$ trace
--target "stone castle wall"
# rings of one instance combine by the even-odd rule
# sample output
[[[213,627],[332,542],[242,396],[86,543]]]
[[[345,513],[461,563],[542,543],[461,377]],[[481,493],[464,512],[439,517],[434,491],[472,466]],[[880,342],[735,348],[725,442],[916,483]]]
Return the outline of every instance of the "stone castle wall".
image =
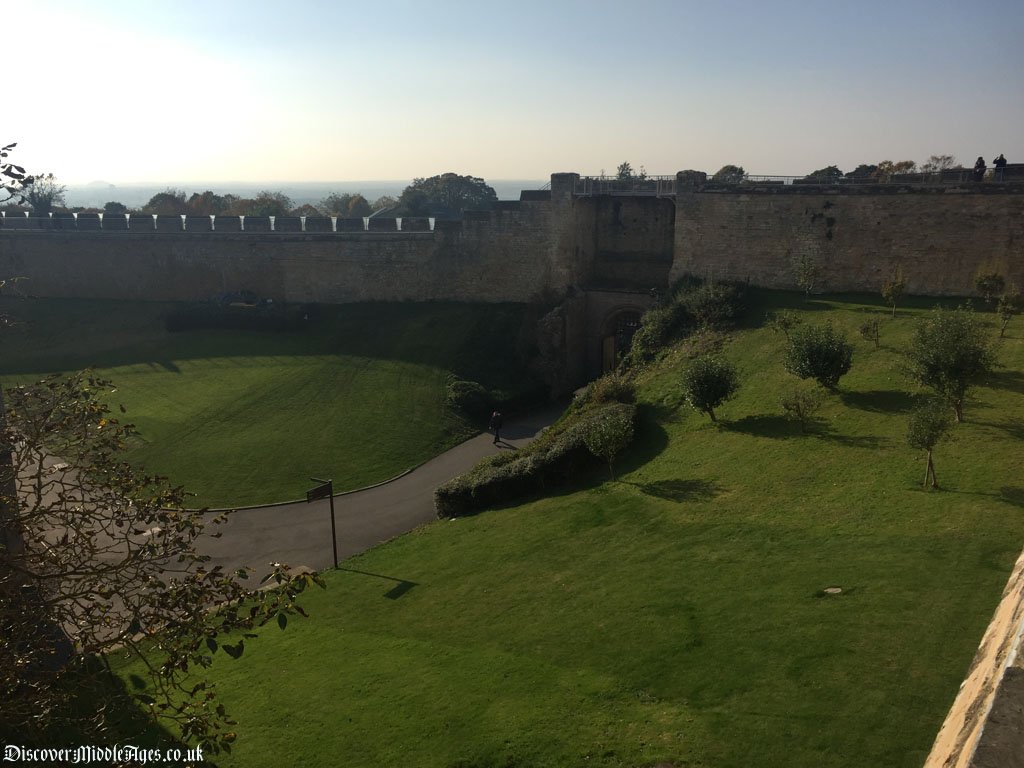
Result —
[[[746,280],[764,287],[795,288],[793,257],[804,253],[814,257],[820,269],[820,291],[876,291],[898,266],[907,281],[907,293],[927,295],[972,295],[978,270],[997,271],[1024,287],[1024,190],[953,187],[945,189],[834,191],[797,189],[740,193],[736,191],[702,191],[677,195],[673,279],[687,273],[713,278]]]
[[[0,226],[0,276],[26,277],[22,290],[41,296],[203,301],[225,291],[249,290],[274,300],[327,302],[424,300],[523,301],[563,293],[570,286],[590,290],[661,291],[682,274],[747,281],[767,287],[795,288],[793,257],[808,253],[819,262],[821,291],[877,291],[897,266],[903,271],[910,293],[941,295],[971,294],[978,270],[997,271],[1024,286],[1024,185],[869,186],[855,189],[806,185],[725,186],[705,182],[702,174],[680,173],[674,196],[574,195],[577,174],[553,174],[550,191],[524,191],[520,201],[501,202],[490,212],[468,212],[462,222],[390,219],[348,220],[248,217],[99,217],[93,214],[39,220],[9,215]]]
[[[91,220],[85,229],[67,225],[44,228],[22,220],[6,221],[0,232],[0,274],[27,278],[18,285],[27,293],[40,296],[172,300],[204,300],[228,291],[251,290],[260,296],[281,301],[334,303],[411,300],[530,301],[555,280],[572,282],[576,277],[570,264],[558,268],[549,201],[505,203],[485,214],[470,213],[462,222],[437,221],[432,231],[425,221],[405,220],[400,231],[395,220],[370,219],[368,228],[325,232],[293,231],[294,223],[271,232],[269,222],[247,218],[245,231],[240,230],[237,220],[219,223],[215,233],[192,221],[164,223],[164,229],[106,228]]]

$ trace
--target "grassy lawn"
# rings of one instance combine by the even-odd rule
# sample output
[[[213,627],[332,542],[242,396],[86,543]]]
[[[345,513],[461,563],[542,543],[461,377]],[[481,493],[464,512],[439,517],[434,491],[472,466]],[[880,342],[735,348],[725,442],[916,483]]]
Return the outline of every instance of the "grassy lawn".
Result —
[[[905,445],[906,415],[913,390],[896,370],[918,308],[900,311],[895,321],[851,299],[802,302],[788,294],[767,294],[755,316],[776,303],[801,307],[809,320],[831,319],[857,340],[853,369],[823,409],[824,424],[807,436],[782,418],[777,391],[791,378],[780,367],[782,340],[763,327],[738,332],[725,351],[744,375],[739,396],[720,410],[720,427],[679,404],[676,386],[681,355],[674,352],[641,382],[643,426],[614,483],[601,471],[548,498],[451,522],[441,521],[350,560],[305,602],[312,618],[265,630],[239,663],[221,657],[212,669],[229,709],[240,721],[240,739],[223,766],[443,766],[469,768],[674,765],[725,768],[919,767],[960,684],[1024,539],[1024,481],[1020,456],[1024,425],[1024,342],[1019,319],[998,352],[1006,367],[970,400],[954,438],[935,452],[941,491],[922,491],[923,461]],[[858,338],[855,330],[868,311],[883,317],[881,350]],[[396,598],[387,596],[395,578],[416,584]],[[821,596],[828,586],[843,587],[841,596]]]
[[[451,371],[507,393],[530,384],[517,365],[514,344],[524,309],[520,305],[369,304],[324,308],[309,330],[297,333],[212,330],[167,333],[163,319],[175,305],[132,302],[39,299],[3,302],[2,307],[24,323],[3,335],[0,376],[5,384],[30,381],[46,373],[94,367],[119,388],[110,403],[123,403],[142,437],[128,457],[196,493],[195,505],[230,506],[300,498],[311,476],[333,477],[339,489],[355,488],[386,479],[443,451],[481,428],[452,416],[444,402],[446,378]]]

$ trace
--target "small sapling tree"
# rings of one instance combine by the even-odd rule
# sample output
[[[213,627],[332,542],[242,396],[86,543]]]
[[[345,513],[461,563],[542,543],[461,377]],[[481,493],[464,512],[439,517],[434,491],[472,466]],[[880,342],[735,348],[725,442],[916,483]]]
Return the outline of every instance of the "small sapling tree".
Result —
[[[948,408],[940,400],[930,398],[913,409],[909,419],[907,439],[910,447],[926,451],[926,471],[923,486],[938,488],[933,461],[933,450],[936,444],[944,438],[952,425]]]
[[[907,371],[910,377],[920,385],[930,388],[953,409],[957,423],[963,422],[963,408],[966,397],[972,387],[982,381],[995,365],[995,357],[989,340],[970,307],[966,305],[953,310],[937,308],[916,326],[907,355]]]
[[[767,324],[772,330],[785,336],[788,342],[791,330],[803,324],[803,319],[799,314],[792,310],[783,310],[769,314],[767,318]]]
[[[801,432],[805,433],[814,416],[824,401],[824,391],[816,384],[811,385],[805,384],[797,384],[788,389],[780,399],[780,403],[787,417],[799,422]]]
[[[860,334],[865,340],[873,342],[875,350],[880,347],[880,330],[878,318],[874,318],[865,321],[860,325],[859,330]]]
[[[999,318],[1000,328],[999,338],[1004,338],[1006,329],[1014,316],[1024,311],[1024,298],[1015,284],[1010,283],[998,302],[996,308],[996,312]]]
[[[806,297],[809,297],[816,287],[818,282],[819,272],[819,266],[816,258],[810,254],[805,252],[797,255],[792,258],[791,263],[796,284],[800,289],[804,291]]]
[[[590,425],[584,435],[584,443],[592,455],[607,461],[611,477],[614,481],[614,462],[618,455],[632,442],[634,433],[633,419],[628,411],[618,407],[610,407],[604,409]]]
[[[975,279],[975,286],[987,304],[991,305],[995,300],[996,297],[1003,293],[1006,285],[1005,278],[997,272],[979,273]]]
[[[881,294],[887,305],[892,308],[892,316],[894,319],[897,305],[904,293],[905,287],[905,280],[901,268],[897,267],[892,277],[881,286]]]
[[[803,379],[813,379],[827,389],[834,390],[840,378],[848,372],[852,364],[853,348],[842,333],[835,331],[830,324],[798,327],[791,332],[784,367],[791,373]]]
[[[715,409],[734,395],[739,385],[738,377],[735,367],[729,362],[712,357],[697,358],[684,372],[682,379],[682,394],[687,403],[695,409],[708,414],[712,422],[716,422]]]

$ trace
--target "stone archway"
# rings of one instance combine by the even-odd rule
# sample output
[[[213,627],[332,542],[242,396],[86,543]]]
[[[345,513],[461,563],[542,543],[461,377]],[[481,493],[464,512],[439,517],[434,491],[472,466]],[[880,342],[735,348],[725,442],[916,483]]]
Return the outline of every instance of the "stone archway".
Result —
[[[640,321],[643,310],[637,307],[620,307],[609,314],[604,321],[601,333],[601,373],[603,374],[615,369],[623,357],[629,352],[633,337],[640,326]]]

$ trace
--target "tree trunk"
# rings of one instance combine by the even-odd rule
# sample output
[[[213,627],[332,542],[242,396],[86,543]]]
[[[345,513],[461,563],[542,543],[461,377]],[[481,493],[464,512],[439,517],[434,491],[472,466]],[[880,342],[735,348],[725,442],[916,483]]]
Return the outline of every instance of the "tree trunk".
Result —
[[[711,421],[714,423],[717,421],[714,413],[713,409],[709,408],[707,411]]]
[[[4,547],[0,555],[0,560],[19,555],[24,551],[24,540],[15,522],[17,515],[17,485],[14,470],[12,447],[0,441],[0,547]],[[6,410],[3,397],[3,390],[0,386],[0,435],[6,427]]]
[[[963,423],[963,400],[959,399],[954,401],[953,406],[954,406],[955,418],[956,423]]]
[[[892,306],[892,317],[894,320],[895,316],[896,308],[896,304],[894,303]]]
[[[927,461],[925,483],[925,487],[928,487],[928,482],[930,477],[932,488],[938,488],[937,479],[934,468],[931,449],[927,454]]]

